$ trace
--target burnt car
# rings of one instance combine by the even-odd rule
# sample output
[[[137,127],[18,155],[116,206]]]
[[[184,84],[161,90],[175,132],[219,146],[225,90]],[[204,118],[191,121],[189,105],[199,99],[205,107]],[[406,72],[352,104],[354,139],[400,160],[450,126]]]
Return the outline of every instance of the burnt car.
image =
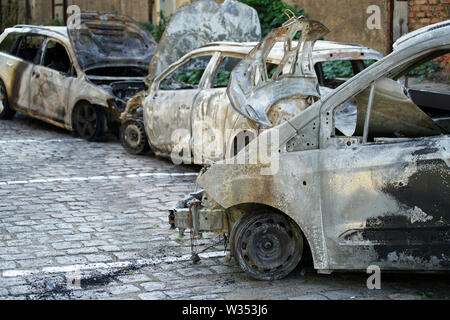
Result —
[[[432,61],[446,60],[450,51],[450,20],[418,30],[404,36],[395,43],[393,52],[321,98],[292,119],[262,133],[238,154],[245,162],[220,161],[205,169],[197,180],[202,190],[183,201],[169,213],[172,226],[197,232],[212,232],[229,235],[231,252],[243,270],[256,279],[270,280],[284,278],[295,268],[308,249],[312,255],[314,267],[320,274],[343,270],[363,271],[374,265],[383,270],[446,271],[450,269],[450,139],[449,135],[450,99],[448,64],[439,83],[426,90],[412,89],[405,80],[413,71]],[[228,91],[236,111],[261,123],[267,123],[267,108],[279,100],[288,103],[299,98],[277,89],[277,82],[295,89],[295,82],[303,79],[305,72],[282,75],[273,81],[254,86],[257,75],[251,71],[265,65],[264,54],[274,44],[264,41],[233,72]],[[283,38],[288,44],[293,34],[303,27],[300,17],[273,32],[266,40],[272,41],[273,37]],[[284,56],[298,61],[298,48],[291,47]],[[265,158],[258,154],[259,147],[269,144],[270,158]],[[342,131],[337,127],[339,122],[346,128]],[[448,88],[439,92],[436,87]],[[250,161],[256,152],[255,162]]]
[[[381,54],[372,49],[357,45],[317,40],[311,53],[304,56],[301,61],[311,61],[314,70],[297,93],[303,97],[294,103],[272,106],[270,112],[270,123],[265,126],[235,111],[226,92],[232,71],[259,43],[250,43],[216,42],[206,45],[190,52],[164,70],[152,82],[149,92],[135,97],[136,103],[130,110],[140,110],[141,114],[133,115],[129,121],[125,123],[121,134],[123,145],[130,153],[137,154],[147,151],[149,147],[157,155],[171,158],[176,162],[203,164],[234,156],[247,144],[240,144],[241,140],[251,141],[264,130],[287,120],[304,110],[316,100],[363,70],[372,63],[382,58]],[[283,42],[277,42],[266,56],[265,69],[274,76],[282,64],[287,71],[293,65],[283,62],[284,46]],[[310,35],[292,43],[299,47],[307,47],[329,31],[324,26],[316,21],[308,21],[308,26],[316,27],[320,30],[304,31]],[[329,72],[336,63],[342,64],[347,73]],[[144,122],[139,125],[134,119],[143,117]]]
[[[0,88],[1,92],[0,119],[12,119],[17,111],[66,129],[77,132],[82,138],[89,140],[97,140],[109,129],[117,128],[120,115],[125,108],[127,101],[139,91],[146,89],[144,80],[148,72],[148,67],[156,48],[156,44],[150,34],[129,17],[111,14],[100,14],[93,11],[72,15],[66,27],[25,26],[21,25],[6,29],[0,38]]]

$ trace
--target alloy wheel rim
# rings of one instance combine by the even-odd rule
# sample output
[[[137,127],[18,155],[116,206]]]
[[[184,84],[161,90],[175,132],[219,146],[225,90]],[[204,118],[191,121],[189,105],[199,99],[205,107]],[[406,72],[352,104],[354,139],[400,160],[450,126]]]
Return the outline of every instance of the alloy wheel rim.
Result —
[[[86,105],[79,108],[77,118],[77,127],[80,134],[83,137],[89,138],[94,136],[95,134],[97,123],[97,115],[95,109],[87,105]]]

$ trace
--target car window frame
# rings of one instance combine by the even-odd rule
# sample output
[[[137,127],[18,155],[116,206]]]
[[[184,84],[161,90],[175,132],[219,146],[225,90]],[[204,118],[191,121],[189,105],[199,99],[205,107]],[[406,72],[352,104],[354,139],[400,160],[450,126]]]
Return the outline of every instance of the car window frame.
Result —
[[[238,59],[242,61],[245,57],[246,56],[238,53],[226,52],[217,52],[216,55],[216,61],[206,85],[205,89],[223,89],[228,87],[214,87],[214,81],[216,78],[218,74],[219,69],[223,62],[226,58],[234,58]]]
[[[69,49],[64,42],[60,40],[53,37],[52,37],[47,36],[45,40],[43,46],[41,54],[39,66],[43,67],[44,68],[58,73],[64,76],[77,78],[78,76],[78,72],[75,67],[74,60],[70,53]],[[71,67],[70,66],[70,71],[67,73],[62,72],[55,69],[44,66],[44,59],[47,49],[48,43],[51,41],[55,42],[63,46],[66,51],[66,53],[69,58]]]
[[[182,90],[201,90],[205,88],[205,84],[208,77],[208,72],[211,67],[215,53],[207,52],[202,52],[196,54],[190,55],[184,58],[183,60],[179,61],[171,66],[157,78],[157,81],[155,81],[155,91],[160,91],[165,92],[172,91],[176,92]],[[200,80],[197,88],[175,89],[166,90],[160,88],[163,81],[175,71],[183,66],[190,61],[199,57],[203,57],[206,56],[212,56],[206,67],[201,79]]]
[[[364,136],[339,136],[333,135],[336,129],[335,124],[336,114],[339,108],[365,90],[370,88],[382,78],[387,78],[396,81],[413,65],[417,64],[421,60],[425,60],[437,52],[441,52],[446,50],[450,50],[450,44],[431,48],[426,50],[412,54],[408,59],[400,59],[392,54],[380,60],[368,67],[345,83],[344,85],[348,86],[344,90],[350,89],[345,94],[345,99],[339,99],[337,103],[334,100],[336,92],[330,95],[327,100],[322,102],[319,115],[321,126],[320,132],[326,131],[327,134],[319,138],[322,145],[326,148],[330,147],[330,143],[326,142],[327,140],[336,142],[338,141],[346,141],[352,143],[347,147],[354,147],[353,144],[357,142],[359,146],[368,146],[376,144],[376,142],[364,141]],[[356,84],[360,77],[368,77],[373,73],[377,74],[371,80],[364,78],[364,84],[358,86],[354,86],[353,80]],[[332,128],[328,128],[324,130],[324,117],[328,126],[330,115],[332,118]],[[420,138],[403,138],[404,141],[422,140],[425,136]],[[382,69],[368,73],[367,69],[378,69],[381,65]],[[390,66],[394,61],[394,67]],[[426,138],[436,138],[431,136]],[[334,147],[336,143],[331,143]],[[393,138],[392,143],[396,142]]]
[[[20,59],[16,54],[18,44],[21,40],[24,34],[20,32],[9,32],[2,41],[1,44],[3,44],[7,39],[9,37],[13,36],[17,36],[16,40],[15,40],[10,49],[10,52],[8,52],[0,51],[1,54],[5,54]]]
[[[42,58],[43,50],[44,45],[48,37],[45,35],[34,32],[23,32],[20,41],[16,43],[16,49],[15,47],[14,57],[15,57],[23,62],[34,65],[39,65]],[[29,61],[19,56],[18,55],[18,46],[24,38],[29,37],[27,36],[36,37],[40,37],[44,38],[35,56],[33,61]]]

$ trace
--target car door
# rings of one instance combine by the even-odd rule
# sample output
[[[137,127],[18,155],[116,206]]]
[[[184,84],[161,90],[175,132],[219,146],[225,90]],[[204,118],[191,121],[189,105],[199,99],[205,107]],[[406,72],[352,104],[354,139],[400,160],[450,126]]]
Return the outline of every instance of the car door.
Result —
[[[151,125],[147,130],[151,143],[156,149],[165,154],[173,154],[174,158],[178,156],[190,161],[191,157],[190,145],[192,133],[191,130],[191,114],[192,108],[201,89],[204,83],[206,69],[207,69],[211,59],[211,55],[209,54],[189,58],[179,66],[174,69],[169,69],[166,75],[162,77],[155,92],[150,102],[150,106],[151,114],[149,118]]]
[[[39,59],[45,37],[32,34],[17,34],[17,38],[13,39],[12,45],[10,48],[9,53],[2,55],[3,63],[1,64],[6,66],[5,71],[4,81],[8,92],[9,100],[13,107],[25,112],[32,112],[29,103],[30,94],[29,89],[29,85],[30,79],[34,65]]]
[[[227,129],[232,129],[232,126],[226,121],[230,118],[229,113],[235,113],[231,106],[227,93],[227,88],[232,70],[241,60],[241,59],[216,53],[211,62],[212,65],[211,72],[205,82],[205,86],[199,93],[192,111],[192,149],[195,163],[200,164],[210,161],[215,161],[224,158],[226,150],[226,135]]]
[[[74,79],[73,68],[72,62],[65,46],[59,41],[50,38],[45,41],[43,53],[40,64],[34,65],[30,80],[30,107],[36,112],[50,120],[63,123],[66,115],[68,100],[70,91],[70,87]]]
[[[358,115],[355,132],[352,137],[340,137],[341,133],[329,139],[335,141],[337,148],[322,149],[319,159],[322,201],[323,224],[331,269],[365,269],[372,265],[387,269],[441,270],[447,268],[450,262],[450,181],[450,137],[440,128],[404,94],[403,88],[395,81],[388,79],[380,79],[374,86],[372,115],[369,122],[367,143],[358,123],[364,120],[368,108],[364,109],[370,99],[370,90],[365,90],[356,96]],[[352,139],[358,139],[360,143],[352,144]],[[348,141],[342,144],[338,141]]]

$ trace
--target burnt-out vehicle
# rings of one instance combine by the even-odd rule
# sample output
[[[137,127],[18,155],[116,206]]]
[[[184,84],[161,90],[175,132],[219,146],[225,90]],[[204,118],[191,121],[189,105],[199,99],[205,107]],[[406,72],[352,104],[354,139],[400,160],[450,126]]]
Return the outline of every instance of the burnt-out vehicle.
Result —
[[[440,57],[448,57],[450,50],[450,20],[405,35],[395,43],[393,53],[374,64],[314,103],[295,117],[261,134],[236,156],[236,161],[221,161],[205,169],[197,180],[202,190],[183,201],[169,214],[172,226],[197,232],[213,232],[229,235],[232,254],[245,272],[258,279],[270,280],[283,278],[295,268],[309,247],[314,267],[320,273],[347,270],[362,271],[373,265],[385,270],[441,271],[450,269],[450,142],[448,122],[450,118],[450,91],[421,90],[418,98],[416,89],[412,90],[405,79],[412,71]],[[241,114],[261,123],[267,123],[267,111],[272,103],[294,101],[299,98],[279,88],[293,87],[307,75],[304,71],[279,76],[275,81],[257,80],[261,76],[252,71],[265,66],[265,54],[273,44],[264,40],[233,72],[228,90],[233,105]],[[284,38],[287,44],[300,27],[301,18],[290,22],[291,28],[275,29],[266,40],[272,41],[273,37]],[[298,62],[297,48],[291,47],[283,57]],[[267,144],[270,157],[262,157],[258,150]],[[345,118],[346,130],[340,130],[336,125]],[[447,70],[441,84],[448,85],[449,74]],[[430,99],[420,99],[426,94]]]
[[[60,127],[76,132],[83,138],[90,140],[97,140],[109,129],[117,128],[120,115],[125,110],[126,102],[138,92],[147,89],[144,80],[148,72],[148,67],[157,45],[150,34],[129,17],[112,14],[101,14],[94,12],[86,12],[70,16],[67,27],[17,26],[5,30],[0,39],[0,88],[1,92],[0,119],[12,119],[16,111],[21,112]]]
[[[242,137],[252,140],[261,132],[291,118],[308,107],[311,103],[363,70],[372,63],[382,58],[381,54],[372,49],[357,45],[315,40],[329,31],[320,22],[308,21],[308,25],[321,30],[304,31],[310,35],[292,43],[296,46],[307,47],[315,42],[314,48],[303,57],[302,61],[311,59],[313,71],[296,93],[303,97],[290,104],[274,105],[269,112],[270,122],[262,124],[237,112],[233,108],[226,92],[232,70],[253,50],[258,43],[242,43],[222,42],[212,43],[191,51],[166,69],[154,79],[146,96],[138,100],[137,105],[143,105],[143,115],[144,121],[138,133],[135,121],[131,121],[123,131],[123,143],[126,149],[135,154],[144,151],[146,146],[145,133],[152,151],[159,156],[169,157],[176,161],[187,163],[203,164],[234,156],[244,146],[239,143]],[[283,62],[284,46],[283,42],[277,42],[267,54],[265,67],[273,77],[280,65],[285,65],[287,70],[291,65]],[[343,74],[329,72],[336,63],[344,65],[349,73]]]

